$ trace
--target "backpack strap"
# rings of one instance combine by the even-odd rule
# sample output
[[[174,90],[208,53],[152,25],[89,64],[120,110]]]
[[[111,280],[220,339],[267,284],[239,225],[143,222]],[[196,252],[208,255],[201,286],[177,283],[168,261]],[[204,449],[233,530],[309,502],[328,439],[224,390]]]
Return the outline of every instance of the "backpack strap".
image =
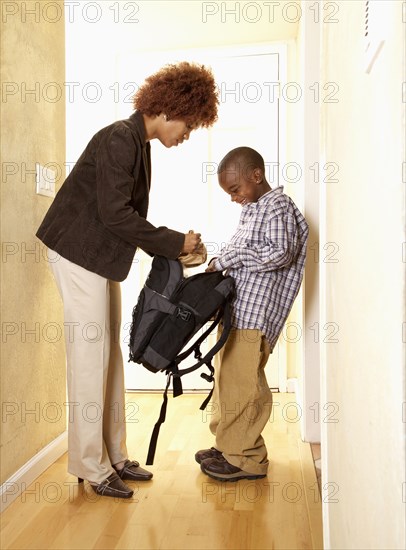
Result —
[[[176,366],[176,364],[171,367],[172,380],[173,392],[173,396],[174,398],[179,396],[183,394],[183,389],[181,379],[180,377],[175,375],[179,372],[177,364]]]
[[[219,323],[223,315],[224,311],[224,307],[219,310],[214,320],[202,335],[186,350],[180,354],[175,358],[176,363],[179,364],[194,351],[196,359],[201,359],[200,346],[205,339],[213,330]]]
[[[165,422],[168,398],[167,394],[171,379],[173,382],[173,397],[177,397],[183,393],[181,380],[181,376],[197,369],[204,364],[210,369],[210,376],[202,372],[201,376],[210,382],[213,381],[213,386],[209,394],[200,407],[201,410],[204,410],[211,398],[214,390],[214,369],[211,363],[212,359],[225,343],[231,330],[231,307],[228,300],[224,307],[218,313],[214,321],[198,340],[185,352],[179,355],[173,363],[168,367],[167,374],[167,382],[164,394],[159,417],[154,427],[149,446],[146,465],[152,465],[153,463],[160,429],[161,425]],[[221,337],[207,354],[201,358],[200,345],[207,336],[218,324],[223,316],[223,329]],[[196,364],[186,369],[180,370],[178,368],[179,362],[189,355],[194,350],[197,358],[200,358]]]
[[[155,425],[151,436],[146,463],[146,465],[152,465],[154,460],[155,450],[156,452],[157,441],[161,425],[165,422],[166,416],[167,405],[168,399],[167,394],[172,374],[168,372],[166,387],[163,396],[163,403],[162,403],[159,417]]]
[[[226,302],[223,310],[220,310],[215,320],[199,339],[194,343],[192,347],[187,350],[186,355],[182,354],[182,360],[194,350],[200,352],[200,345],[206,337],[220,321],[223,316],[223,330],[220,338],[207,354],[202,358],[200,353],[199,361],[192,366],[188,368],[180,370],[176,373],[174,373],[174,377],[180,377],[196,370],[204,364],[211,367],[211,361],[214,356],[224,345],[229,335],[231,328],[231,307],[229,302]],[[178,362],[179,355],[176,359],[177,364]],[[207,379],[206,376],[201,376]]]
[[[204,363],[210,371],[210,376],[202,372],[200,376],[209,382],[213,382],[213,385],[208,395],[200,406],[200,410],[204,410],[211,399],[215,388],[214,369],[211,363],[211,361],[214,356],[224,345],[229,335],[231,328],[231,309],[230,302],[226,302],[224,309],[224,311],[219,314],[220,318],[223,317],[223,330],[219,339],[209,352],[197,363],[188,369],[185,369],[179,372],[177,376],[181,377],[182,375],[197,369]],[[204,338],[198,340],[196,344],[198,352],[200,355],[200,344],[206,336],[218,323],[220,319],[216,319],[212,326],[210,326],[209,331],[205,331]]]

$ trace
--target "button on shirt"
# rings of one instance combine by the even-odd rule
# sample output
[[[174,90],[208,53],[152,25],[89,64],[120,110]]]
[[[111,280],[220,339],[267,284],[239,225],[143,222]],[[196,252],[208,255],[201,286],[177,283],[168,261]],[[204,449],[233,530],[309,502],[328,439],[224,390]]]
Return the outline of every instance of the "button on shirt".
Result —
[[[266,337],[273,349],[298,293],[303,276],[305,262],[308,233],[308,224],[290,197],[283,193],[283,187],[279,186],[263,195],[255,202],[246,204],[243,208],[236,232],[214,261],[214,267],[218,270],[226,270],[235,279],[236,293],[232,305],[232,326],[241,329],[259,329]]]

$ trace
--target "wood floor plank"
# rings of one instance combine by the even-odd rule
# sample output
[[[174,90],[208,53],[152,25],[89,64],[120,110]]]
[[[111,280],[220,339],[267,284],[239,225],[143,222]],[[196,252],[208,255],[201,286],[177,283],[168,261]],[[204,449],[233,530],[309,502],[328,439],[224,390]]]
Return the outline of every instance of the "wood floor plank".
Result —
[[[98,497],[87,483],[78,487],[77,481],[66,471],[67,455],[57,461],[28,488],[31,492],[13,502],[1,517],[1,548],[22,550],[45,548],[58,550],[85,549],[109,550],[142,549],[243,550],[289,549],[306,550],[322,548],[321,499],[314,496],[317,483],[309,445],[301,441],[299,422],[294,420],[295,404],[292,394],[274,394],[274,414],[263,431],[271,459],[268,477],[257,480],[242,480],[236,483],[219,482],[204,475],[194,459],[195,451],[213,445],[213,438],[209,430],[210,411],[199,411],[204,394],[186,394],[175,399],[170,395],[166,422],[161,429],[154,465],[150,467],[154,474],[153,481],[131,484],[135,495],[129,501]],[[127,438],[130,455],[144,464],[151,432],[158,416],[162,400],[161,394],[131,394],[127,394]]]

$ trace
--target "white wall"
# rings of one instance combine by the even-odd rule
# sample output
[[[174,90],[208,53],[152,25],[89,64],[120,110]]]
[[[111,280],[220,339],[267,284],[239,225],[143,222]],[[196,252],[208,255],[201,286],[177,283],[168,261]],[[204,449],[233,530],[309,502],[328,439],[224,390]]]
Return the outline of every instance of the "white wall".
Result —
[[[289,0],[281,0],[276,4],[264,2],[204,2],[177,0],[140,0],[136,2],[118,2],[114,0],[103,0],[102,2],[66,3],[65,15],[66,27],[66,68],[68,161],[74,161],[87,143],[89,135],[117,118],[118,105],[126,101],[129,115],[132,110],[129,96],[133,90],[129,82],[118,82],[117,56],[126,52],[137,53],[141,58],[145,53],[196,48],[206,48],[292,40],[296,37],[301,15],[300,3],[296,6]],[[133,61],[131,82],[139,83],[137,63]]]
[[[402,179],[405,145],[405,100],[401,93],[404,76],[405,33],[401,2],[386,1],[378,25],[384,32],[385,44],[370,74],[364,72],[364,2],[339,2],[338,23],[323,25],[323,82],[333,82],[339,86],[336,103],[322,101],[324,160],[339,164],[338,183],[327,183],[322,186],[322,221],[321,242],[337,243],[337,263],[322,263],[321,302],[321,323],[337,323],[336,342],[321,342],[322,376],[322,402],[331,407],[323,413],[322,424],[323,496],[325,547],[337,549],[405,549],[405,419],[402,414],[405,398],[405,341],[404,337],[405,305],[405,183]]]
[[[320,70],[321,56],[320,47],[321,23],[314,9],[315,4],[306,3],[303,8],[297,42],[297,77],[303,93],[299,108],[296,112],[296,127],[294,133],[297,142],[296,149],[299,156],[303,172],[302,192],[303,210],[309,226],[309,232],[305,273],[302,289],[303,303],[301,311],[296,314],[301,316],[302,337],[300,341],[301,348],[297,361],[297,399],[302,410],[301,425],[301,436],[304,441],[316,443],[320,441],[320,421],[318,412],[323,405],[320,398],[320,330],[319,307],[319,280],[320,250],[323,251],[324,243],[320,242],[319,231],[319,205],[320,181],[323,177],[320,165],[320,104],[316,92],[320,86]]]

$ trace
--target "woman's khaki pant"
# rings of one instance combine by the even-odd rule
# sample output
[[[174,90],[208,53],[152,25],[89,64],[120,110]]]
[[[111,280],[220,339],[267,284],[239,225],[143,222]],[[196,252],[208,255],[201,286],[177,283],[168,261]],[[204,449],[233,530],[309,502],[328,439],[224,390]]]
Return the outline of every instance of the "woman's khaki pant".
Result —
[[[96,483],[100,483],[114,472],[112,465],[127,459],[124,399],[124,375],[122,354],[120,346],[121,300],[120,284],[106,279],[79,266],[57,255],[56,261],[50,264],[63,302],[64,314],[64,324],[67,364],[67,379],[69,408],[68,437],[68,470],[71,474]]]
[[[216,438],[215,446],[224,456],[229,463],[247,472],[255,474],[266,474],[269,464],[265,443],[261,434],[270,416],[272,408],[272,394],[268,386],[264,371],[270,352],[270,345],[259,330],[243,329],[232,329],[225,345],[216,356],[215,371],[215,387],[211,404],[213,415],[210,422],[210,429]]]

